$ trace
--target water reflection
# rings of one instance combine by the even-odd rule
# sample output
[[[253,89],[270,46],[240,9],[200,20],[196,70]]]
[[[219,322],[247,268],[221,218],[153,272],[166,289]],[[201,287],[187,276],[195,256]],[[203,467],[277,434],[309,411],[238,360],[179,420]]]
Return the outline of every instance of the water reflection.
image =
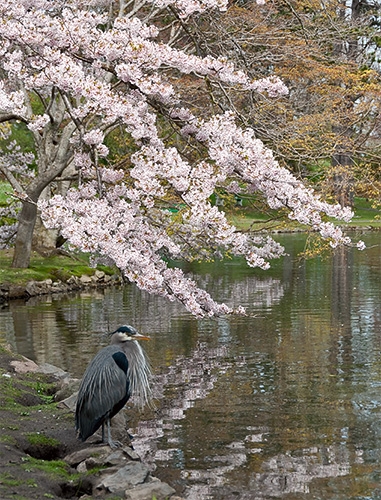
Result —
[[[267,273],[248,269],[239,261],[189,268],[217,299],[234,306],[244,304],[250,313],[248,317],[195,320],[180,306],[139,292],[132,287],[30,301],[26,304],[14,303],[0,312],[0,339],[38,362],[51,362],[80,377],[88,361],[106,340],[101,334],[127,321],[153,337],[146,346],[156,372],[155,393],[157,409],[138,416],[129,408],[131,431],[135,436],[135,447],[148,462],[157,467],[156,474],[171,483],[187,500],[299,498],[334,499],[381,499],[381,361],[380,295],[381,253],[378,233],[365,236],[371,247],[363,253],[352,250],[338,250],[331,258],[302,261],[295,256],[305,243],[299,236],[284,237],[289,256]]]

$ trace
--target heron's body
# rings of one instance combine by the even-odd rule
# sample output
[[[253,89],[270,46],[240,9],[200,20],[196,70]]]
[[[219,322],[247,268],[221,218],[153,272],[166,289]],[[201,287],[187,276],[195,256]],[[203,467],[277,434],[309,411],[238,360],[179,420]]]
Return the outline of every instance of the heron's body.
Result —
[[[132,327],[121,327],[111,336],[111,345],[104,348],[95,356],[87,368],[83,377],[78,394],[75,419],[79,439],[84,441],[96,432],[102,426],[102,430],[105,422],[108,426],[108,442],[112,447],[116,444],[111,440],[110,421],[124,406],[132,394],[137,394],[143,403],[148,402],[150,397],[150,371],[149,364],[143,351],[138,343],[134,338],[147,338],[137,333]],[[101,435],[104,439],[104,431]]]

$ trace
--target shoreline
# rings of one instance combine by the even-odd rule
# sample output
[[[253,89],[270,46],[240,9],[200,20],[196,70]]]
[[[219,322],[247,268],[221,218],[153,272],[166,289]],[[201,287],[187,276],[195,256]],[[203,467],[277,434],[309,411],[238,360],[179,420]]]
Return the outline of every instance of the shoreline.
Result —
[[[11,300],[28,300],[32,297],[54,294],[65,293],[80,291],[91,289],[96,289],[105,288],[111,286],[122,285],[123,282],[121,276],[115,275],[110,276],[101,271],[96,270],[93,276],[85,275],[81,275],[80,277],[72,276],[66,281],[48,279],[42,280],[30,280],[25,285],[14,283],[6,283],[0,284],[0,305],[4,306]]]

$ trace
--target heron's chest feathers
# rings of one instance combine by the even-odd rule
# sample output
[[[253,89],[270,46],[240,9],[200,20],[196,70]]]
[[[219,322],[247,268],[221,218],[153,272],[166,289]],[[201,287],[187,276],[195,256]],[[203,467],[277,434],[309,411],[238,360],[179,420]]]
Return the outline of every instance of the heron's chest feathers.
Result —
[[[112,357],[119,368],[127,375],[128,365],[129,365],[128,362],[126,355],[122,352],[117,352],[113,354]]]

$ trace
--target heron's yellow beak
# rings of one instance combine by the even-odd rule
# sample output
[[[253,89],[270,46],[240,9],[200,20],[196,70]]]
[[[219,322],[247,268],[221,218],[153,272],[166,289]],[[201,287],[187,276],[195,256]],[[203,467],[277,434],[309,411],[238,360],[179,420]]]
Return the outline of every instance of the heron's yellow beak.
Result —
[[[133,337],[134,340],[150,340],[152,339],[148,336],[140,334],[141,333],[136,333]]]

